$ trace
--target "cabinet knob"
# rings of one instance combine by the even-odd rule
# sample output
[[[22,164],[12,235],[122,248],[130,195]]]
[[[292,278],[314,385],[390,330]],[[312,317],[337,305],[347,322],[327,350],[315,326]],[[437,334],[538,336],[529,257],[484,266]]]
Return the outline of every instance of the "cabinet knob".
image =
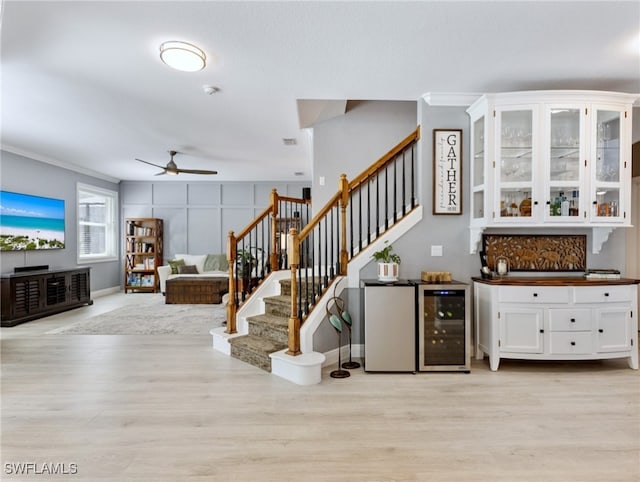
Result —
[[[576,345],[575,341],[571,341],[571,346],[575,346]]]
[[[603,333],[605,331],[602,329],[598,329],[599,334],[600,333]]]
[[[546,204],[549,205],[551,204],[550,201],[546,201]]]
[[[609,293],[607,292],[605,292],[604,295],[605,297],[609,297]]]
[[[571,318],[570,321],[570,322],[575,323],[576,319],[575,321],[575,318]]]
[[[538,201],[534,201],[533,203],[534,205],[538,205]]]
[[[539,331],[540,333],[544,333],[544,329],[540,329]]]
[[[593,201],[592,205],[593,203],[593,205],[597,205],[597,201]]]
[[[533,293],[533,297],[537,297],[538,295],[538,293]]]

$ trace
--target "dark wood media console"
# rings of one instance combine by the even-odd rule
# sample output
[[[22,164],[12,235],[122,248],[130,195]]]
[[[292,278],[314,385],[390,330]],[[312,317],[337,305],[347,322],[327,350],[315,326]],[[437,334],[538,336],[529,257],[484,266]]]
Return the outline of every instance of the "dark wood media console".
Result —
[[[70,269],[54,269],[1,274],[0,326],[9,327],[25,322],[81,306],[93,304],[90,298],[90,267],[77,267]]]

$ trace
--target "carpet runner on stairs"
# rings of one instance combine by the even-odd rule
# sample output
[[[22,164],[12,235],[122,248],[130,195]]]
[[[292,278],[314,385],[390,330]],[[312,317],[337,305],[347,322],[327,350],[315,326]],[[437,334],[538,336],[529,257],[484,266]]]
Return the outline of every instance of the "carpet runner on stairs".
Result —
[[[288,348],[288,322],[290,314],[291,286],[291,279],[280,280],[280,295],[267,297],[263,299],[265,306],[265,313],[258,315],[247,317],[249,328],[249,334],[230,339],[231,349],[231,356],[270,372],[271,368],[271,361],[270,354]]]

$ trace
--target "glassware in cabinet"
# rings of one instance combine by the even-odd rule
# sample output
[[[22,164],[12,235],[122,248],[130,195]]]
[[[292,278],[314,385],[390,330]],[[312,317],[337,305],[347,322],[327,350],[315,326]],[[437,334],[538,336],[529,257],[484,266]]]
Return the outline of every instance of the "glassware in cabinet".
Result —
[[[530,109],[512,109],[497,111],[497,122],[496,129],[499,134],[497,150],[499,158],[496,164],[499,199],[499,206],[495,213],[495,219],[509,218],[509,222],[515,222],[514,218],[522,218],[523,223],[530,220],[534,212],[532,208],[532,195],[535,188],[533,183],[534,147],[534,111]]]

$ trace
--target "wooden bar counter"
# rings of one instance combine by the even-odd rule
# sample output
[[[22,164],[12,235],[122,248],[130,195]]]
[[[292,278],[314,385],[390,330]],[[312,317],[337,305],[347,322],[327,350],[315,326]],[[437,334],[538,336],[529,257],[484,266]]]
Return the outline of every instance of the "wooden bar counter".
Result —
[[[533,276],[508,276],[489,278],[472,277],[473,282],[502,286],[612,286],[619,285],[640,284],[640,280],[636,279],[626,278],[614,279],[610,278],[594,279],[588,279],[584,277],[574,276],[551,277],[541,276],[537,277]]]
[[[485,353],[489,356],[490,368],[496,371],[501,358],[540,360],[581,360],[626,358],[631,368],[638,369],[638,286],[640,280],[624,278],[620,279],[587,279],[583,277],[529,277],[505,276],[491,279],[474,278],[474,310],[476,334],[476,358],[482,360]]]

